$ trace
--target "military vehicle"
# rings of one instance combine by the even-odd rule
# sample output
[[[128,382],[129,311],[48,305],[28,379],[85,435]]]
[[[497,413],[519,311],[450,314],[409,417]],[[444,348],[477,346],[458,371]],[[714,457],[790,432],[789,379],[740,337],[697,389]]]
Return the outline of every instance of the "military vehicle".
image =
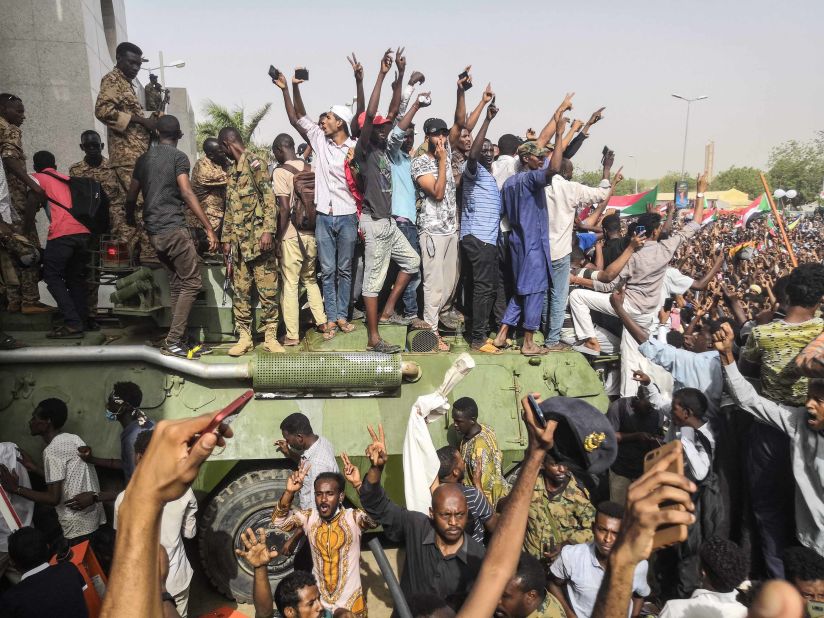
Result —
[[[266,525],[293,466],[272,444],[281,437],[280,421],[297,410],[308,416],[315,431],[330,440],[338,453],[345,450],[363,471],[368,465],[363,451],[370,441],[366,426],[383,423],[391,456],[383,477],[390,498],[403,503],[402,445],[410,411],[418,396],[435,392],[456,357],[469,349],[459,334],[454,338],[451,353],[436,353],[433,333],[394,325],[380,327],[383,338],[406,349],[402,354],[386,355],[366,352],[366,330],[360,323],[353,332],[324,341],[320,334],[310,330],[300,346],[284,354],[253,353],[240,358],[228,357],[225,343],[232,340],[231,298],[223,294],[224,270],[221,262],[207,259],[203,267],[203,289],[190,315],[190,338],[213,343],[213,353],[195,361],[162,355],[157,347],[170,319],[168,281],[163,269],[132,268],[119,257],[117,246],[103,247],[99,277],[101,304],[102,329],[79,340],[53,341],[44,336],[51,327],[52,315],[0,314],[0,328],[29,345],[24,349],[0,352],[0,441],[12,441],[38,459],[44,443],[29,435],[27,423],[38,401],[56,396],[67,402],[71,414],[64,430],[80,435],[99,457],[119,458],[119,424],[105,422],[105,403],[115,381],[137,382],[144,394],[142,410],[154,420],[183,418],[221,408],[251,387],[256,395],[232,424],[235,436],[204,465],[194,487],[200,501],[198,542],[203,568],[218,591],[240,602],[251,602],[253,570],[233,553],[242,530]],[[449,400],[471,395],[479,405],[481,421],[494,427],[508,468],[520,460],[528,439],[520,417],[519,399],[527,392],[582,397],[605,412],[608,401],[598,375],[580,354],[573,352],[527,358],[510,349],[499,355],[472,354],[476,367],[451,393]],[[435,447],[458,441],[448,415],[429,426]],[[269,566],[273,583],[290,571],[293,559],[287,556]],[[272,530],[272,544],[284,541]]]

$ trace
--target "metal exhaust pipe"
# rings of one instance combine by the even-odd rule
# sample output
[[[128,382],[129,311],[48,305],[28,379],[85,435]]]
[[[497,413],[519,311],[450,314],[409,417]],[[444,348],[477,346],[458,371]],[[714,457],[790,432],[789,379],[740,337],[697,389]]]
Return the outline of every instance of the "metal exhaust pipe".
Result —
[[[11,351],[0,351],[0,364],[34,364],[92,362],[104,363],[130,361],[139,361],[165,368],[175,372],[207,380],[248,380],[253,377],[249,361],[238,363],[206,363],[196,360],[190,360],[162,354],[158,349],[143,345],[117,345],[115,346],[73,346],[69,347],[57,346],[24,348]]]

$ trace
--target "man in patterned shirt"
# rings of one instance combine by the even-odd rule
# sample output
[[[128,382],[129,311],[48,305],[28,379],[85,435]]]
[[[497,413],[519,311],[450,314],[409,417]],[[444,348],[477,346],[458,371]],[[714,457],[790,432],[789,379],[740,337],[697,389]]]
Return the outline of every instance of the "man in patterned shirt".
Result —
[[[824,320],[815,317],[824,294],[824,265],[817,263],[806,263],[800,265],[791,272],[786,288],[786,315],[781,319],[754,328],[741,353],[739,364],[743,373],[760,376],[763,396],[779,404],[794,406],[804,406],[808,389],[808,379],[799,376],[793,361],[800,352],[824,330]]]
[[[342,506],[345,484],[344,477],[338,473],[324,472],[317,476],[314,482],[315,508],[290,511],[295,494],[301,491],[310,467],[308,463],[302,462],[297,471],[293,472],[287,482],[286,490],[281,497],[272,515],[272,525],[286,532],[301,528],[312,551],[313,572],[317,581],[323,606],[330,611],[342,608],[350,611],[359,618],[364,618],[368,615],[360,578],[360,542],[362,532],[377,526],[361,509],[349,509]],[[347,480],[358,490],[361,484],[360,473],[344,453],[344,470]]]
[[[226,193],[228,179],[226,171],[230,166],[230,162],[222,151],[216,138],[208,137],[203,143],[204,156],[199,158],[193,166],[191,174],[191,183],[193,191],[201,204],[213,229],[220,236],[225,211]],[[191,222],[199,226],[199,222]]]
[[[116,47],[116,67],[102,78],[95,106],[95,115],[98,120],[107,126],[107,140],[109,144],[109,165],[114,170],[124,195],[128,192],[134,167],[138,158],[148,150],[151,132],[156,129],[157,116],[145,117],[143,108],[139,101],[132,82],[138,75],[142,62],[142,50],[132,43],[124,42]],[[148,236],[142,225],[142,206],[137,214],[136,234],[139,232],[140,256],[143,261],[157,259],[154,250],[148,240]]]
[[[508,493],[510,488],[502,473],[502,453],[498,445],[494,429],[484,424],[478,423],[478,406],[472,398],[463,397],[453,403],[453,425],[462,438],[460,450],[466,466],[465,485],[473,485],[472,479],[479,479],[480,488],[494,509],[500,499]]]

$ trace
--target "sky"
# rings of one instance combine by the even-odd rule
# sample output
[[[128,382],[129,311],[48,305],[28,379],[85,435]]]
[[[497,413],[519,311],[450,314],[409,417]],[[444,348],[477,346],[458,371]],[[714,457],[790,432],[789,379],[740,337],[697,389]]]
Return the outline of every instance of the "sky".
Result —
[[[382,3],[366,0],[345,3],[317,0],[307,2],[126,0],[128,38],[142,48],[154,67],[162,49],[166,63],[183,58],[186,67],[166,69],[167,86],[186,87],[197,116],[205,100],[252,110],[272,101],[273,107],[254,139],[269,144],[278,132],[291,132],[279,92],[265,73],[271,63],[289,75],[295,66],[307,66],[311,80],[301,88],[308,113],[313,117],[335,104],[352,101],[354,82],[346,56],[354,51],[365,68],[365,91],[369,97],[384,49],[406,46],[407,76],[417,69],[427,75],[423,90],[432,90],[433,105],[419,113],[418,126],[431,115],[450,120],[454,113],[456,77],[470,63],[475,85],[467,94],[467,108],[475,107],[486,83],[491,81],[500,111],[488,133],[493,140],[503,133],[524,134],[528,127],[540,130],[567,92],[576,92],[571,117],[586,120],[597,107],[606,106],[603,118],[573,162],[578,168],[597,169],[603,145],[610,145],[627,177],[656,178],[681,167],[687,105],[670,94],[710,98],[691,104],[686,167],[693,176],[703,169],[705,143],[715,141],[715,173],[734,165],[765,167],[772,147],[790,139],[807,140],[824,127],[824,38],[820,31],[824,18],[823,0],[795,0],[784,3],[760,0],[630,0],[620,3],[603,0],[498,2],[450,0]],[[380,110],[386,109],[392,88],[386,79]]]

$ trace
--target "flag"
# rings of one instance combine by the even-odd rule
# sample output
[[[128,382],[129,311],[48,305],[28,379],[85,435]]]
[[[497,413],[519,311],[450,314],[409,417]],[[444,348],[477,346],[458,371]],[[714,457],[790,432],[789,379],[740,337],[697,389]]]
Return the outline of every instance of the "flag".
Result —
[[[752,203],[743,210],[735,227],[745,227],[751,218],[758,213],[769,212],[770,208],[766,193],[762,193],[761,196],[757,197]]]
[[[803,215],[799,215],[794,221],[787,226],[787,230],[791,230],[795,229],[801,221],[803,217]]]
[[[774,224],[773,219],[771,215],[767,220],[767,225],[768,231],[771,236],[777,236],[777,232],[775,222]]]
[[[713,222],[717,221],[717,209],[711,209],[706,211],[705,211],[703,215],[703,219],[701,223],[702,227],[707,225]]]
[[[658,187],[655,188],[646,192],[636,194],[620,196],[614,196],[610,198],[607,208],[619,210],[620,216],[636,216],[647,212],[649,205],[656,205]]]

